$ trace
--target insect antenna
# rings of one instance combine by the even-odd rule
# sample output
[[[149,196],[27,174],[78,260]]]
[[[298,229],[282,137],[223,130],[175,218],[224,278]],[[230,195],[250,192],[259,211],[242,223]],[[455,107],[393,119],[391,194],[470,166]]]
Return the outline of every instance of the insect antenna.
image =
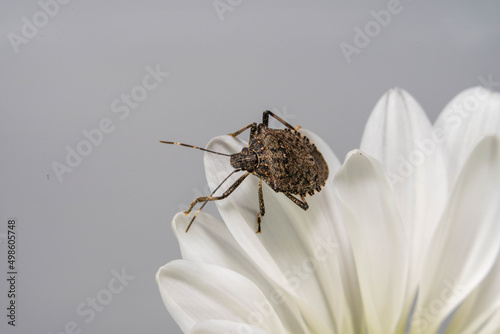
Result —
[[[242,169],[237,169],[233,171],[213,190],[213,191],[208,198],[211,198],[215,193],[222,185],[225,182],[231,177],[234,173],[242,171]],[[185,232],[187,233],[197,216],[202,210],[209,201],[210,200],[206,200],[202,205],[197,211],[187,227]]]
[[[226,154],[218,152],[217,152],[203,148],[192,145],[184,144],[184,143],[165,141],[159,141],[160,143],[178,145],[183,146],[200,150],[220,155],[227,156],[231,156],[230,154]]]

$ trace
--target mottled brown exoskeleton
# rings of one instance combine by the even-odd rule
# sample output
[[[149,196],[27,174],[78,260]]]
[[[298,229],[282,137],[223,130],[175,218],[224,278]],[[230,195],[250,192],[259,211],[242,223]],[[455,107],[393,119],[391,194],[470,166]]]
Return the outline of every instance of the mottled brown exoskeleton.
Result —
[[[259,178],[258,193],[260,211],[257,216],[257,233],[261,233],[261,220],[265,213],[265,209],[262,188],[262,181],[269,185],[275,192],[284,194],[294,203],[304,210],[309,208],[305,198],[319,192],[324,186],[329,174],[328,166],[322,155],[313,143],[305,136],[298,132],[299,127],[295,128],[285,121],[270,111],[265,111],[263,115],[262,124],[252,123],[237,131],[228,135],[235,137],[250,128],[248,147],[244,147],[239,153],[231,154],[226,154],[205,149],[199,147],[176,142],[160,141],[162,143],[180,145],[230,157],[230,164],[235,170],[221,182],[210,195],[197,198],[184,213],[188,215],[197,203],[204,202],[192,219],[185,232],[187,232],[198,214],[209,201],[221,200],[229,196],[244,180],[248,175],[253,174]],[[243,171],[247,172],[236,181],[220,196],[212,196],[229,177],[235,173]],[[270,115],[285,125],[286,129],[272,129],[268,127]]]

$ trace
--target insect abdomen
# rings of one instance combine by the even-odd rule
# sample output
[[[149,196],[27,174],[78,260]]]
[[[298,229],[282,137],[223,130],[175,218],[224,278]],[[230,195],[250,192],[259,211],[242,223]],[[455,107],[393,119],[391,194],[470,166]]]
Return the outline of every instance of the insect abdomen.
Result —
[[[259,157],[259,164],[254,173],[261,178],[276,192],[284,192],[307,196],[321,190],[328,176],[328,168],[322,156],[308,139],[296,131],[288,130],[267,129],[261,129],[263,136],[259,136],[251,143],[250,148],[256,152]]]

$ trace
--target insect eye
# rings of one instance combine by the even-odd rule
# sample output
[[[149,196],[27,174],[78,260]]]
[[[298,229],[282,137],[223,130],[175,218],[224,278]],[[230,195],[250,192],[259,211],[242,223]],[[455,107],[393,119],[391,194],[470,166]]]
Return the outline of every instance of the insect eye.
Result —
[[[249,167],[248,169],[247,167],[247,171],[251,173],[255,170],[254,169],[253,167]]]

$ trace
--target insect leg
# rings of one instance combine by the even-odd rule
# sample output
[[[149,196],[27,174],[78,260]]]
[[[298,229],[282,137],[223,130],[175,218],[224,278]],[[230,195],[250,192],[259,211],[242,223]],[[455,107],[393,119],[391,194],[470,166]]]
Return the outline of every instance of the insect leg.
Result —
[[[306,210],[310,207],[303,196],[301,196],[301,200],[298,199],[291,194],[289,193],[284,193],[289,199],[301,208],[301,209]]]
[[[215,201],[223,199],[229,196],[242,182],[250,173],[248,172],[243,175],[236,181],[220,196],[211,196],[213,195],[199,197],[192,202],[189,209],[184,212],[187,216],[188,215],[196,204],[200,202],[211,201]]]
[[[257,124],[254,122],[237,131],[233,133],[227,134],[234,137],[236,137],[237,136],[246,130],[246,129],[251,128],[250,131],[250,140],[253,139],[254,136],[257,128]]]
[[[210,196],[214,196],[213,195],[222,185],[226,181],[231,177],[234,173],[242,171],[241,169],[237,169],[239,170],[235,170],[226,177],[213,191]],[[189,229],[199,213],[200,213],[205,206],[208,202],[209,201],[205,201],[202,206],[198,209],[196,213],[190,222],[186,230],[187,233]],[[188,213],[185,212],[186,216]],[[192,209],[191,207],[189,211]]]
[[[271,116],[275,118],[275,119],[279,121],[287,127],[293,130],[297,130],[293,126],[288,123],[281,118],[270,111],[268,110],[267,110],[263,112],[263,119],[262,123],[267,126],[268,126],[269,118],[269,116]]]
[[[258,225],[256,233],[261,233],[261,219],[265,214],[265,209],[263,197],[262,184],[262,179],[260,179],[259,182],[258,190],[259,204],[259,208],[260,210],[257,217],[257,225]]]
[[[236,181],[220,196],[213,196],[213,194],[217,189],[209,196],[205,196],[199,197],[192,202],[189,209],[183,212],[187,216],[192,210],[195,205],[200,202],[205,202],[202,206],[196,213],[189,225],[186,231],[187,231],[198,214],[204,206],[205,206],[206,202],[213,201],[221,200],[229,196],[243,181],[250,173],[248,172],[243,175]],[[229,177],[231,175],[236,171],[233,171],[221,184],[225,182]],[[236,170],[237,172],[241,170]]]

